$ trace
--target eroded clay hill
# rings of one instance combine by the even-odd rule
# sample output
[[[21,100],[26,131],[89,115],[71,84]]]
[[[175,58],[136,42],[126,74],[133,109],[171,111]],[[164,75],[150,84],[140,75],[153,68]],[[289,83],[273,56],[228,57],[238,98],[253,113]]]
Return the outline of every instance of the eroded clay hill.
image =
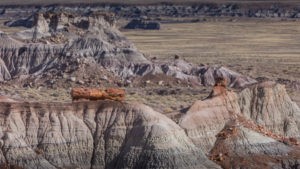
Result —
[[[197,146],[207,152],[211,150],[216,140],[216,136],[224,127],[229,120],[237,115],[241,115],[250,120],[254,121],[258,124],[264,126],[272,132],[287,137],[299,138],[300,123],[299,119],[300,112],[299,108],[290,98],[286,92],[284,86],[282,85],[271,82],[265,82],[245,89],[238,94],[232,91],[228,91],[224,85],[216,85],[213,90],[211,96],[204,100],[200,100],[194,103],[187,112],[179,121],[179,125],[186,130],[187,134]]]
[[[217,162],[219,164],[224,168],[292,168],[298,168],[300,163],[300,147],[296,145],[288,145],[281,142],[280,138],[276,137],[270,137],[269,133],[262,132],[261,128],[255,124],[244,120],[241,120],[237,118],[230,121],[226,124],[224,128],[217,136],[218,137],[215,143],[213,148],[210,153],[210,159]],[[285,143],[289,142],[291,140],[287,140]]]
[[[239,94],[226,89],[226,81],[217,78],[217,82],[208,98],[202,101],[197,101],[180,120],[178,125],[166,116],[144,105],[136,103],[122,103],[114,101],[88,101],[68,103],[49,103],[27,102],[15,100],[5,97],[1,97],[0,108],[0,125],[1,145],[0,162],[4,165],[25,168],[109,168],[215,168],[220,168],[215,162],[224,168],[237,168],[246,167],[255,168],[266,167],[289,168],[293,169],[299,165],[299,109],[296,105],[288,109],[282,105],[294,105],[285,91],[283,86],[269,82],[258,84],[246,89]],[[260,114],[264,115],[262,119],[252,118],[244,110],[250,106],[240,99],[261,100],[271,100],[279,96],[286,99],[273,101],[274,105],[266,101],[260,102],[253,102],[249,105],[261,108]],[[243,93],[248,90],[253,91],[254,96],[243,98]],[[268,94],[262,95],[261,90]],[[259,88],[260,94],[255,93]],[[269,111],[264,111],[266,106]],[[260,161],[263,157],[264,161]]]
[[[37,13],[31,17],[33,20],[33,27],[9,35],[3,32],[1,33],[0,46],[0,80],[2,81],[31,79],[32,83],[44,82],[51,79],[51,83],[56,83],[74,77],[72,81],[76,81],[82,84],[93,84],[94,81],[103,80],[104,75],[108,79],[115,79],[115,81],[130,82],[134,81],[135,77],[142,77],[148,75],[153,75],[157,76],[164,75],[193,84],[200,85],[214,85],[214,78],[219,77],[226,78],[229,86],[237,88],[244,87],[251,84],[256,83],[256,80],[230,70],[224,67],[210,66],[201,66],[192,64],[180,59],[176,59],[165,61],[155,61],[148,59],[129,41],[118,31],[115,25],[115,19],[112,14],[104,13],[94,13],[84,16],[79,16],[63,13],[56,13],[47,12],[43,13]]]
[[[149,63],[142,54],[136,50],[132,43],[126,40],[114,26],[113,16],[103,14],[99,14],[88,17],[83,17],[67,16],[63,14],[37,13],[34,17],[35,26],[10,36],[1,32],[1,52],[0,56],[2,60],[2,70],[6,70],[1,72],[2,79],[7,80],[14,78],[26,77],[31,76],[35,78],[49,77],[54,79],[59,77],[72,75],[82,79],[90,79],[91,71],[102,73],[108,71],[118,74],[121,65],[126,66],[139,63]],[[97,73],[92,76],[99,75]]]
[[[287,93],[284,85],[277,84],[273,82],[262,82],[264,83],[257,84],[243,90],[239,95],[239,104],[241,109],[241,113],[246,117],[253,120],[258,124],[266,126],[267,128],[276,133],[281,134],[288,137],[296,137],[300,138],[300,110],[297,104],[293,102]]]
[[[125,104],[109,101],[87,102],[79,102],[67,104],[53,103],[44,104],[40,103],[8,102],[5,99],[1,104],[1,116],[0,120],[1,128],[1,147],[0,160],[2,164],[6,164],[23,168],[43,168],[47,169],[54,168],[153,168],[220,168],[206,157],[201,149],[197,148],[186,135],[183,129],[170,119],[146,106],[139,104]]]

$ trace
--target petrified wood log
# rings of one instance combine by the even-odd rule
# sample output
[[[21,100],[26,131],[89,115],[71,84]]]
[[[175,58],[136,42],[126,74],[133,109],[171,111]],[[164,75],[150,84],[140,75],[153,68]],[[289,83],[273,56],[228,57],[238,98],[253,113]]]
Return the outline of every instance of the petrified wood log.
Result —
[[[85,99],[92,100],[107,100],[123,101],[125,97],[125,92],[123,89],[109,88],[104,90],[95,88],[73,88],[71,91],[71,95],[73,100]]]

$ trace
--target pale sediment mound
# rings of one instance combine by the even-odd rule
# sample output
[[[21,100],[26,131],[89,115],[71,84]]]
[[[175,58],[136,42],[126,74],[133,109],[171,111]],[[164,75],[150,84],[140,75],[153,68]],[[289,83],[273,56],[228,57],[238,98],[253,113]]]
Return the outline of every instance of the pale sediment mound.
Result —
[[[202,101],[200,100],[195,102],[190,108],[184,116],[179,120],[179,125],[186,130],[187,134],[197,146],[201,147],[204,151],[208,152],[212,148],[214,143],[216,140],[215,135],[223,128],[225,124],[231,117],[233,113],[238,113],[240,110],[238,102],[238,95],[231,91],[226,91],[226,87],[222,86],[216,85],[213,89],[212,93],[219,93],[216,95],[212,95],[206,99]]]
[[[291,169],[299,167],[300,157],[300,147],[294,146],[290,146],[278,141],[278,138],[274,137],[274,133],[267,132],[269,133],[261,132],[260,127],[255,124],[244,120],[234,119],[228,122],[224,128],[217,136],[217,140],[213,148],[210,153],[210,159],[217,162],[219,164],[224,168],[287,168]]]
[[[203,152],[192,143],[183,130],[174,122],[170,119],[146,106],[138,104],[122,104],[117,102],[105,101],[97,102],[55,103],[1,103],[0,109],[1,113],[0,120],[1,149],[0,158],[1,163],[6,163],[24,168],[77,168],[219,168],[217,165],[207,159]]]
[[[13,52],[12,50],[21,46],[23,44],[19,41],[14,39],[5,33],[1,31],[0,30],[0,35],[1,39],[0,43],[2,51],[3,53],[3,50],[7,52]]]
[[[239,102],[241,109],[241,113],[246,117],[253,120],[257,123],[265,126],[269,129],[275,133],[281,134],[288,137],[300,137],[300,109],[295,102],[293,102],[287,93],[284,85],[277,84],[273,82],[264,82],[245,89],[239,94]]]
[[[270,82],[266,82],[245,89],[240,93],[238,94],[232,91],[226,90],[226,87],[217,84],[214,88],[210,96],[204,100],[195,102],[190,108],[185,115],[183,115],[179,121],[179,125],[186,130],[187,134],[197,146],[201,147],[205,151],[209,151],[212,147],[216,139],[214,136],[222,130],[227,121],[236,115],[244,115],[246,118],[251,119],[260,125],[265,127],[272,132],[286,137],[290,137],[299,138],[299,107],[293,102],[291,100],[285,90],[284,86]]]

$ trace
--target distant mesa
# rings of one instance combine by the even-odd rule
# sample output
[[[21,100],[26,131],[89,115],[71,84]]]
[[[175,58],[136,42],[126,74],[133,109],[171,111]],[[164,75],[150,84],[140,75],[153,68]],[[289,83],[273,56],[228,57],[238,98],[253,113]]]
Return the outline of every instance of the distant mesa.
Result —
[[[132,20],[123,28],[128,29],[138,29],[155,30],[159,30],[161,27],[160,23],[157,21],[151,21],[140,19],[134,19]]]
[[[69,1],[61,2],[58,0],[53,0],[58,2],[62,5],[49,5],[41,7],[38,10],[43,11],[66,11],[74,13],[88,14],[94,11],[106,11],[115,13],[119,17],[130,19],[134,18],[138,18],[142,16],[167,19],[168,17],[187,18],[197,18],[192,20],[197,22],[202,20],[201,17],[232,17],[237,18],[241,17],[258,18],[279,18],[286,19],[291,18],[296,19],[300,19],[300,10],[297,1],[286,1],[288,2],[281,1],[279,2],[267,0],[261,0],[258,5],[257,2],[249,1],[242,2],[236,1],[234,2],[217,0],[222,3],[217,3],[214,1],[204,2],[206,1],[192,0],[197,3],[185,3],[185,1],[177,1],[180,3],[172,3],[175,1],[169,0],[171,3],[157,3],[160,1],[146,1],[140,2],[136,1],[140,5],[134,5],[130,2],[117,0],[123,4],[116,4],[114,3],[105,5],[89,4],[93,2],[81,0],[76,0],[76,2],[81,2],[86,5],[78,5],[75,7],[70,7],[72,3],[68,5]],[[10,8],[9,6],[0,8],[0,15],[13,16],[19,16],[25,14],[36,12],[37,8],[30,8],[30,5],[25,11],[21,4],[30,4],[30,2],[17,3],[13,1],[14,2],[4,4],[14,4],[16,8]],[[55,3],[53,2],[44,0],[44,4]],[[34,2],[37,4],[41,4],[42,0]],[[100,0],[91,0],[95,2]],[[3,0],[0,3],[3,4]]]

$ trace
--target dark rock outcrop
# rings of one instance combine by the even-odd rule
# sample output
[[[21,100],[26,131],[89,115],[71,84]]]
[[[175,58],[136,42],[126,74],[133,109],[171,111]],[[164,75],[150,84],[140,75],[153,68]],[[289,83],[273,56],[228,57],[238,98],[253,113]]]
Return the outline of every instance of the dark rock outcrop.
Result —
[[[37,8],[33,7],[6,7],[1,11],[0,9],[0,15],[7,17],[15,18],[19,17],[23,18],[37,12],[49,12],[58,13],[65,12],[73,14],[88,15],[96,11],[109,12],[115,13],[117,16],[125,18],[138,18],[145,16],[150,18],[165,19],[168,17],[196,17],[201,19],[192,19],[191,21],[198,21],[202,20],[201,17],[232,17],[267,18],[296,19],[300,18],[300,13],[299,2],[295,1],[281,2],[266,1],[256,2],[246,1],[248,2],[240,2],[236,1],[236,3],[215,3],[199,2],[192,4],[171,4],[173,3],[163,4],[142,5],[122,4],[91,5],[75,6],[77,7],[67,5],[63,6],[56,6],[54,5]]]
[[[34,17],[32,16],[30,16],[26,18],[22,18],[17,20],[8,21],[3,24],[10,27],[21,27],[32,28],[34,25]]]
[[[132,20],[123,28],[128,29],[140,29],[155,30],[159,30],[160,28],[161,27],[159,22],[155,21],[150,21],[139,19],[134,19]]]

